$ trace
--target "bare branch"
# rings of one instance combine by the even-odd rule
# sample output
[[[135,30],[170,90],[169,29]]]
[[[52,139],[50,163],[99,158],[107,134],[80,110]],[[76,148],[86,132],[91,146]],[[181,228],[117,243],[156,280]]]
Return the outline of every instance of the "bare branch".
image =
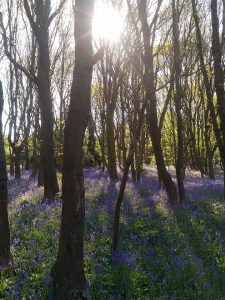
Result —
[[[48,19],[49,25],[52,21],[57,15],[61,10],[62,9],[64,5],[67,0],[61,0],[61,1],[58,7],[55,11],[56,12],[53,12],[49,17]]]
[[[93,66],[95,64],[100,60],[101,60],[104,54],[104,49],[105,51],[104,47],[101,47],[92,57],[92,62]]]
[[[24,0],[24,8],[28,19],[33,31],[36,38],[38,39],[39,33],[39,28],[37,24],[34,20],[33,16],[32,16],[30,8],[27,0]]]
[[[20,70],[32,81],[36,84],[38,84],[38,79],[35,74],[33,74],[29,71],[23,66],[16,61],[12,56],[8,49],[8,45],[7,38],[6,30],[5,30],[3,22],[2,14],[0,11],[0,25],[2,32],[3,42],[5,55],[7,56],[9,60],[16,68]]]

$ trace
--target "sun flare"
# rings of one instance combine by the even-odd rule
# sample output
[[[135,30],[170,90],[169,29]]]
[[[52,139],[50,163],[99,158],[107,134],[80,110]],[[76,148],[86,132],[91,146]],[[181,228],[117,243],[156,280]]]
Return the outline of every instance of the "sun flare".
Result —
[[[119,39],[121,35],[123,28],[123,20],[120,14],[111,6],[99,1],[100,2],[96,3],[94,14],[93,25],[93,37],[96,39],[102,39],[113,42],[117,42]]]

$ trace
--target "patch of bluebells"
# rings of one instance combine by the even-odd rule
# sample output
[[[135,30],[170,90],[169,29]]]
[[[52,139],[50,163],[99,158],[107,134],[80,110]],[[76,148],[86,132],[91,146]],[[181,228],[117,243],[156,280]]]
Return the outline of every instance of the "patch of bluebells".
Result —
[[[185,180],[186,193],[189,200],[186,204],[177,208],[171,207],[167,204],[165,191],[161,189],[158,183],[156,170],[152,169],[142,177],[141,181],[134,183],[129,176],[122,209],[120,235],[120,250],[114,253],[112,260],[110,256],[112,221],[116,197],[120,182],[110,180],[106,171],[94,169],[85,169],[86,206],[85,251],[85,266],[87,278],[90,282],[90,294],[92,299],[221,299],[225,298],[224,282],[225,278],[225,233],[224,206],[219,199],[223,188],[223,180],[219,177],[214,181],[188,174]],[[54,299],[50,271],[56,257],[59,232],[61,208],[61,199],[56,200],[51,204],[41,204],[43,189],[37,187],[36,182],[29,178],[29,172],[23,172],[21,181],[10,178],[9,183],[10,203],[9,207],[12,238],[12,251],[17,272],[15,277],[8,282],[3,292],[10,299]]]
[[[129,253],[124,253],[119,251],[115,251],[115,253],[113,255],[112,259],[112,263],[115,265],[120,265],[124,264],[128,266],[134,266],[135,262],[135,257],[132,255],[127,254]]]
[[[28,197],[32,198],[35,196],[40,196],[40,194],[43,189],[43,188],[37,186],[36,180],[35,179],[30,177],[30,171],[22,171],[21,173],[21,177],[20,179],[16,179],[10,176],[9,177],[8,183],[9,189],[8,198],[9,196],[9,202],[14,201],[12,200],[18,199],[22,196],[28,198]]]

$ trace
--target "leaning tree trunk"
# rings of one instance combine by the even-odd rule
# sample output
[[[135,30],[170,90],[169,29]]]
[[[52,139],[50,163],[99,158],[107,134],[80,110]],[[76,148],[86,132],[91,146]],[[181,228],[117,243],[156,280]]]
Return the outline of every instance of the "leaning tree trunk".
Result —
[[[0,273],[4,268],[4,270],[10,267],[10,234],[8,218],[8,212],[7,207],[8,199],[7,178],[6,163],[4,145],[3,135],[2,128],[2,121],[3,101],[3,97],[2,84],[0,80]]]
[[[55,283],[57,299],[61,300],[80,299],[87,299],[87,284],[84,271],[83,252],[84,223],[85,207],[85,198],[84,181],[82,163],[83,155],[82,151],[85,132],[89,117],[90,109],[91,84],[93,67],[92,46],[92,19],[94,4],[94,0],[76,0],[75,5],[75,63],[69,110],[65,126],[64,135],[64,153],[63,164],[62,187],[62,216],[58,255],[57,260],[53,268],[52,273]]]
[[[146,0],[139,1],[139,16],[141,21],[143,38],[144,46],[144,56],[145,72],[144,85],[146,96],[149,100],[148,111],[150,134],[152,142],[153,149],[156,161],[159,177],[162,181],[167,193],[169,202],[174,204],[177,200],[177,194],[175,185],[171,177],[166,168],[161,145],[161,139],[160,130],[158,126],[157,111],[157,105],[155,89],[154,82],[153,57],[153,50],[151,45],[150,47],[150,30],[147,19],[147,5]]]
[[[141,109],[139,117],[136,124],[137,125],[134,132],[133,137],[131,140],[130,148],[128,153],[124,167],[124,169],[121,182],[119,189],[118,195],[117,196],[115,210],[113,222],[112,243],[112,254],[114,254],[117,249],[118,245],[119,237],[120,221],[121,207],[123,202],[125,190],[128,178],[130,166],[132,166],[133,161],[134,159],[134,155],[135,149],[137,146],[137,144],[140,139],[141,132],[144,120],[144,114],[148,100],[147,93],[145,96],[144,102]]]

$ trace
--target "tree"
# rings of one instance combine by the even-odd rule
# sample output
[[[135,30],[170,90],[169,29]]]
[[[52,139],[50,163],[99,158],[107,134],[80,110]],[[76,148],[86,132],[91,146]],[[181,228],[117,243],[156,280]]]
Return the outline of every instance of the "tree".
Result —
[[[223,166],[225,167],[225,113],[225,96],[224,81],[225,77],[224,74],[224,70],[222,66],[223,61],[222,52],[222,45],[220,42],[219,24],[218,13],[218,1],[216,0],[211,0],[211,8],[212,30],[212,54],[214,62],[214,75],[215,87],[217,98],[218,113],[220,120],[220,129],[222,137],[223,149],[223,154],[221,158],[223,162]],[[224,199],[225,197],[225,168],[224,169]]]
[[[179,199],[181,202],[185,200],[185,193],[183,180],[185,171],[184,168],[184,153],[183,130],[183,124],[182,111],[181,113],[182,107],[182,101],[181,78],[181,55],[179,37],[179,4],[178,6],[179,1],[172,0],[173,27],[173,39],[174,59],[175,81],[175,104],[177,120],[177,155],[176,168],[176,172],[178,187]]]
[[[47,0],[33,1],[29,4],[27,0],[23,1],[25,11],[31,27],[32,29],[32,33],[36,38],[38,46],[38,64],[37,68],[38,70],[37,75],[25,67],[13,58],[8,48],[7,33],[3,25],[2,14],[0,16],[0,23],[2,31],[5,53],[6,55],[14,66],[24,72],[26,76],[36,84],[38,91],[38,97],[41,116],[41,145],[40,149],[41,153],[41,163],[43,168],[44,182],[44,199],[51,200],[59,192],[55,168],[53,132],[53,106],[51,92],[50,60],[49,39],[49,28],[52,21],[62,8],[66,0],[61,0],[56,10],[51,14],[51,0]]]
[[[106,109],[105,112],[106,139],[107,155],[107,168],[109,173],[110,179],[114,180],[118,179],[117,169],[116,150],[115,143],[114,120],[115,111],[117,103],[118,96],[119,90],[120,76],[121,78],[120,71],[120,67],[121,63],[120,59],[122,55],[121,54],[121,48],[118,49],[112,46],[107,44],[105,47],[105,57],[101,61],[101,67],[100,71],[102,76],[102,83],[103,97],[105,104]],[[117,56],[115,60],[116,53]]]
[[[38,71],[37,84],[39,96],[39,103],[42,123],[41,126],[41,163],[43,167],[44,183],[44,199],[51,200],[58,192],[58,185],[56,176],[54,156],[53,129],[53,108],[51,92],[50,66],[49,35],[49,27],[55,15],[55,13],[50,14],[51,4],[51,0],[43,1],[44,0],[36,1],[35,0],[34,11],[36,19],[35,20],[27,0],[24,0],[24,7],[34,35],[35,35],[38,45]],[[61,2],[59,9],[64,4],[65,0]]]
[[[196,2],[195,0],[192,0],[192,8],[196,31],[196,43],[198,51],[199,58],[201,70],[203,76],[203,80],[210,113],[211,121],[213,128],[216,140],[223,166],[224,171],[225,173],[225,164],[224,159],[225,155],[224,132],[224,124],[222,125],[224,121],[224,105],[223,103],[224,99],[220,97],[224,92],[222,91],[224,86],[220,85],[221,80],[220,80],[219,76],[221,69],[221,52],[218,39],[218,30],[217,25],[218,27],[217,11],[213,2],[212,5],[212,16],[214,19],[212,26],[214,28],[213,35],[213,41],[212,45],[213,49],[214,63],[216,70],[215,71],[215,75],[217,79],[215,79],[215,86],[217,86],[217,94],[219,91],[219,97],[217,100],[219,108],[220,106],[221,128],[218,124],[216,110],[213,101],[213,90],[212,90],[208,74],[204,57],[202,33],[201,33],[199,16],[198,14]],[[225,175],[224,178],[225,181]]]
[[[174,203],[177,201],[177,194],[175,185],[171,177],[166,168],[161,145],[161,136],[160,131],[158,125],[157,108],[156,101],[156,95],[154,83],[153,56],[153,46],[150,42],[150,29],[148,24],[147,15],[147,0],[138,1],[138,7],[139,17],[141,21],[143,39],[144,47],[144,52],[143,57],[145,69],[144,83],[145,92],[149,100],[149,104],[147,106],[149,122],[150,132],[153,148],[157,166],[159,177],[162,181],[165,188],[167,192],[169,202]],[[162,1],[158,1],[158,10],[161,5]],[[156,19],[157,17],[157,11],[156,12]]]
[[[87,285],[84,272],[83,251],[84,218],[85,212],[85,195],[82,162],[83,155],[82,150],[85,133],[89,118],[91,101],[91,83],[92,79],[93,65],[99,57],[101,51],[92,56],[92,20],[94,5],[94,0],[76,0],[75,5],[75,63],[69,109],[65,125],[64,135],[62,189],[62,215],[58,254],[56,262],[53,268],[52,273],[56,287],[57,299],[85,299],[88,297],[87,292]]]
[[[10,268],[10,234],[8,218],[8,211],[7,207],[8,203],[8,195],[7,178],[6,163],[4,146],[4,142],[2,128],[2,123],[3,101],[3,94],[2,83],[0,80],[0,272],[6,269]]]

